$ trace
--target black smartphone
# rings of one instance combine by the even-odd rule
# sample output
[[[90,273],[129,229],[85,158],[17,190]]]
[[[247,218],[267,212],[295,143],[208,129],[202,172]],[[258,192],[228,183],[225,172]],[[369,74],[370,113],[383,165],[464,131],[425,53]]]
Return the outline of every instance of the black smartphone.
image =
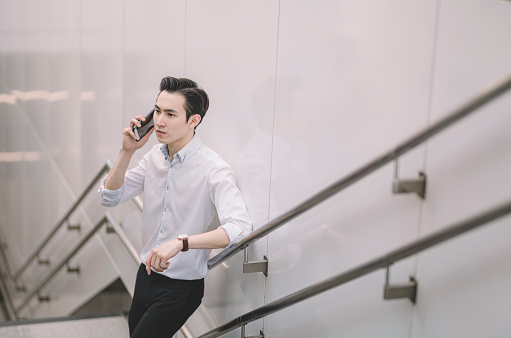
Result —
[[[145,121],[141,122],[141,127],[133,126],[133,128],[132,129],[136,137],[136,141],[140,141],[154,126],[153,116],[154,112],[154,108],[150,113],[145,116]]]

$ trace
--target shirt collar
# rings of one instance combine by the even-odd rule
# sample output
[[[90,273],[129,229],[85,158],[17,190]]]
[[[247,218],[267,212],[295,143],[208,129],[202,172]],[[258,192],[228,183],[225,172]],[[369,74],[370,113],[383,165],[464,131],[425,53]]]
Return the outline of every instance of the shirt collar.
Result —
[[[186,160],[187,160],[191,158],[197,151],[200,147],[202,143],[198,135],[196,134],[195,134],[191,141],[188,143],[180,150],[175,154],[179,160],[182,165]],[[166,144],[162,144],[160,148],[161,151],[165,157],[166,161],[169,157],[169,154],[167,145]],[[172,162],[172,159],[169,160]]]

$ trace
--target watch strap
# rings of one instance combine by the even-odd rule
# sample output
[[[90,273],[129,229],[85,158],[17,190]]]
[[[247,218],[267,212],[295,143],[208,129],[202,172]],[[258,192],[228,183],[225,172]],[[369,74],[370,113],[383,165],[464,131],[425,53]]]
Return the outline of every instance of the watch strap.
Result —
[[[178,240],[182,241],[183,245],[183,247],[181,251],[188,251],[189,247],[188,239],[188,235],[186,234],[182,234],[177,237]]]
[[[189,250],[188,239],[188,237],[182,239],[183,245],[183,249],[180,251],[184,252]]]

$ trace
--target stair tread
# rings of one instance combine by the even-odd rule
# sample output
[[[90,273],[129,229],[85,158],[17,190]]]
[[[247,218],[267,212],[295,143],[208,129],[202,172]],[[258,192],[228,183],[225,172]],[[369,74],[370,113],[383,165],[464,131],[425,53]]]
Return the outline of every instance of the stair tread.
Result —
[[[10,326],[0,327],[0,338],[31,338],[35,337],[42,338],[59,338],[70,337],[71,332],[73,338],[108,337],[114,338],[119,337],[124,337],[128,336],[128,324],[125,317],[119,316],[117,317],[111,317],[84,319],[52,322],[23,324],[21,323]]]

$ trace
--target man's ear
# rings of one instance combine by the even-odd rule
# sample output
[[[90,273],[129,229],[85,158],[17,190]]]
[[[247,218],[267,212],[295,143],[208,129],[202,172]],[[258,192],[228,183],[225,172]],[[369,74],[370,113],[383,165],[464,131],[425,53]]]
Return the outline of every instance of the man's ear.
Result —
[[[201,120],[201,116],[199,114],[195,114],[191,116],[188,123],[189,123],[190,127],[194,128],[199,124]]]

